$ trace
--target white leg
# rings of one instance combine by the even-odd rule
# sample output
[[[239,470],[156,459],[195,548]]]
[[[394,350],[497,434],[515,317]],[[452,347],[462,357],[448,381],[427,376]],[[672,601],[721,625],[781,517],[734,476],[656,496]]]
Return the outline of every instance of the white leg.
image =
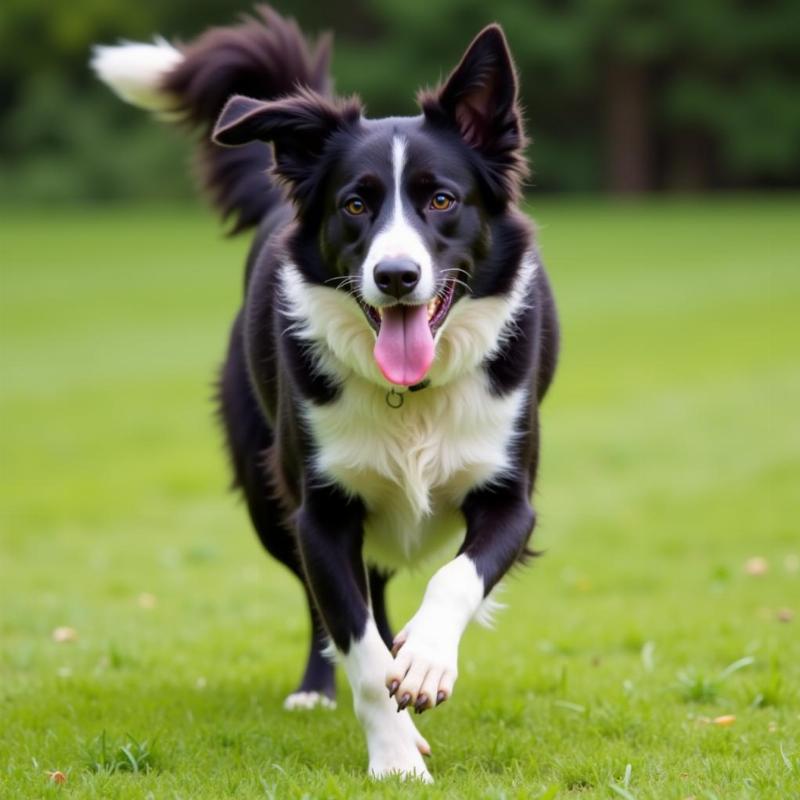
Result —
[[[363,638],[352,643],[347,653],[340,657],[349,680],[353,694],[355,712],[365,733],[369,757],[369,773],[376,778],[395,773],[429,782],[433,781],[422,759],[422,753],[428,754],[430,750],[427,742],[417,731],[407,711],[397,712],[396,704],[390,699],[383,682],[383,678],[392,661],[391,655],[381,638],[374,622],[370,617]]]
[[[458,646],[466,626],[479,609],[484,598],[484,584],[471,560],[463,554],[439,569],[429,582],[421,606],[409,623],[395,636],[394,651],[396,655],[385,674],[385,682],[400,708],[412,706],[421,711],[446,700],[452,693],[457,674]]]

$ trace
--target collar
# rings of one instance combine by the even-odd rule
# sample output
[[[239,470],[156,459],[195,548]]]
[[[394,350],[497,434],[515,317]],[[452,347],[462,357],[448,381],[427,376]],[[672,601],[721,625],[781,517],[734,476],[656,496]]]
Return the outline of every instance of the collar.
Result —
[[[395,388],[391,388],[387,393],[385,397],[386,403],[391,408],[396,409],[401,408],[404,403],[404,398],[405,392],[398,392]],[[426,379],[419,383],[408,387],[408,392],[417,392],[427,388],[430,384],[430,379]]]

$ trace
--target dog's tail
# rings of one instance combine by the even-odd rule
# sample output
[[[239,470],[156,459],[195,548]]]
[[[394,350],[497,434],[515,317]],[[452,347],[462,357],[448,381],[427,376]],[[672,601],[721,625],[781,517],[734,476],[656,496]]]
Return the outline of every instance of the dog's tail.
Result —
[[[288,94],[300,87],[308,87],[323,95],[329,92],[330,37],[324,36],[314,44],[308,42],[292,19],[285,19],[267,6],[258,6],[256,16],[244,16],[237,26],[210,29],[189,45],[176,47],[159,37],[151,44],[123,42],[116,46],[97,46],[94,50],[91,65],[98,77],[126,101],[171,120],[183,121],[200,132],[199,161],[202,181],[223,219],[233,219],[232,234],[258,224],[265,214],[281,200],[282,193],[266,173],[272,162],[269,148],[258,142],[234,149],[218,147],[209,138],[222,108],[231,95],[240,94],[259,99],[269,99]]]

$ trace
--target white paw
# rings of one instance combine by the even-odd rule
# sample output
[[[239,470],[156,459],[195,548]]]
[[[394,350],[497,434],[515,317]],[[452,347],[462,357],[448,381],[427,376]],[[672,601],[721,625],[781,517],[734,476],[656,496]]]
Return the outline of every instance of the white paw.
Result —
[[[336,702],[324,694],[314,691],[306,692],[302,691],[292,693],[285,698],[283,705],[284,710],[307,710],[319,707],[330,709],[336,709]]]
[[[406,766],[396,766],[392,764],[388,766],[374,765],[371,763],[369,769],[369,775],[374,778],[380,779],[394,775],[400,776],[402,780],[419,780],[425,783],[434,783],[433,778],[430,773],[423,764],[421,767],[417,766],[410,767]]]
[[[372,777],[380,778],[392,775],[399,775],[404,779],[416,779],[428,783],[434,782],[422,758],[423,753],[429,756],[430,748],[427,742],[418,732],[407,712],[397,714],[392,708],[391,713],[395,719],[389,718],[391,724],[382,724],[380,728],[367,731],[367,738],[369,757],[369,773]]]
[[[418,713],[442,703],[451,696],[457,676],[458,636],[454,636],[446,624],[430,624],[431,620],[417,616],[395,637],[393,649],[394,659],[385,676],[385,685],[396,701],[399,708],[414,708]]]
[[[431,747],[425,738],[420,734],[415,725],[408,712],[397,715],[402,722],[407,728],[408,734],[413,742],[419,753],[424,756],[431,756]],[[393,713],[397,713],[393,708]]]

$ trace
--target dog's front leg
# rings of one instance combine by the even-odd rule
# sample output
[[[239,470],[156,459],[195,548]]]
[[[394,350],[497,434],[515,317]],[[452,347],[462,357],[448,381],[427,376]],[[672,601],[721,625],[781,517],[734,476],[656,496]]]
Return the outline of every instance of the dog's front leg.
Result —
[[[361,553],[364,509],[360,502],[329,486],[307,489],[297,520],[298,538],[309,585],[324,622],[338,652],[352,689],[355,712],[364,730],[367,742],[370,774],[377,777],[394,773],[429,781],[431,777],[421,756],[430,752],[427,742],[420,736],[406,711],[399,715],[393,701],[388,697],[383,685],[383,677],[392,661],[392,656],[380,636],[368,604],[367,576]]]
[[[479,489],[469,494],[462,507],[467,524],[466,537],[457,557],[436,572],[429,582],[420,609],[395,638],[393,652],[397,655],[386,673],[386,685],[400,709],[412,706],[419,712],[439,704],[451,696],[457,675],[458,647],[463,632],[490,591],[519,557],[533,529],[535,516],[529,501],[527,484],[522,479],[518,485]]]

